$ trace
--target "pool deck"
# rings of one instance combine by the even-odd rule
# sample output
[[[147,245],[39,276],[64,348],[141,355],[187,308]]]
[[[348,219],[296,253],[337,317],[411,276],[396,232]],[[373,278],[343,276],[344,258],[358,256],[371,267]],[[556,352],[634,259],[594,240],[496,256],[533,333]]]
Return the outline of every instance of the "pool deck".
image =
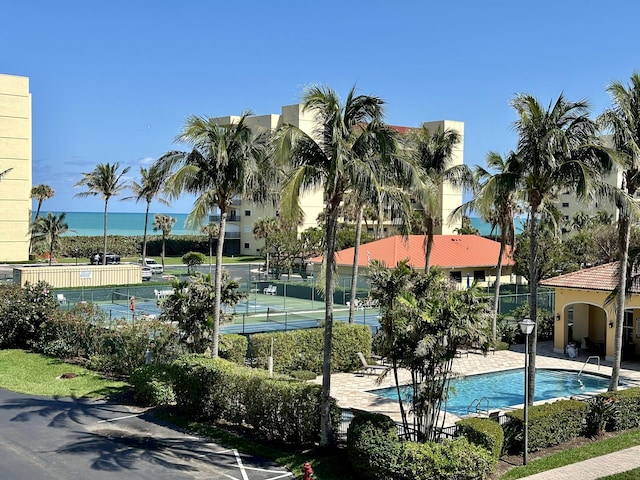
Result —
[[[331,393],[340,407],[382,413],[400,422],[400,414],[397,401],[383,398],[367,392],[373,389],[396,386],[391,372],[378,383],[378,376],[359,373],[341,373],[332,375],[331,384]],[[471,352],[454,360],[453,370],[456,374],[465,375],[485,373],[524,367],[524,345],[513,345],[511,350],[491,352],[486,355]],[[537,345],[536,368],[549,368],[575,370],[579,372],[588,356],[582,355],[573,359],[553,352],[551,342],[542,342]],[[622,362],[621,381],[628,385],[640,385],[640,362]],[[612,362],[602,361],[600,366],[590,362],[585,366],[584,371],[609,376],[611,372]],[[399,384],[410,383],[409,371],[403,370],[399,372]],[[452,414],[446,414],[444,425],[452,425],[460,418]],[[478,398],[483,396],[485,392],[478,392]],[[318,377],[314,382],[321,383],[322,379]]]

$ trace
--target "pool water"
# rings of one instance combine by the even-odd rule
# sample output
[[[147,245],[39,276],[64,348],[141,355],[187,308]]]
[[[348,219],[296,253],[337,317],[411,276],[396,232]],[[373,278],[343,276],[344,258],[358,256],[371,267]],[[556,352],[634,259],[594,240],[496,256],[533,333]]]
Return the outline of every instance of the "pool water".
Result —
[[[481,397],[487,397],[489,404],[489,410],[500,409],[524,403],[524,369],[513,370],[473,375],[463,378],[451,380],[450,385],[452,387],[445,407],[447,412],[459,415],[465,415],[470,404]],[[535,401],[544,400],[606,390],[609,382],[609,378],[584,373],[579,376],[576,371],[541,369],[536,369]],[[388,399],[397,399],[397,392],[394,386],[393,387],[368,391]],[[411,386],[403,386],[404,391],[403,398],[409,398]]]

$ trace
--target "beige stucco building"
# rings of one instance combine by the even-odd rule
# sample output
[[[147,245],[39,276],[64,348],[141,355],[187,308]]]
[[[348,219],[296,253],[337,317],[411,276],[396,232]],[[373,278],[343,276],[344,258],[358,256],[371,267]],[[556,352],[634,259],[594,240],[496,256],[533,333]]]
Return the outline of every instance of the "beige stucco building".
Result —
[[[574,343],[581,349],[580,353],[613,360],[615,353],[614,345],[616,314],[616,301],[608,302],[608,297],[617,286],[617,262],[607,264],[581,270],[541,281],[541,285],[555,289],[554,351],[562,354],[570,343]],[[623,360],[635,359],[640,353],[640,290],[634,285],[625,301],[623,333]]]
[[[237,200],[227,218],[227,232],[225,236],[225,244],[229,240],[239,239],[238,253],[245,255],[258,255],[264,244],[264,240],[257,240],[253,234],[253,226],[256,220],[265,217],[275,217],[277,209],[270,206],[260,205],[250,202]],[[280,107],[282,113],[250,116],[245,121],[255,132],[273,130],[284,124],[294,125],[309,135],[313,135],[316,124],[315,115],[311,112],[304,112],[302,103]],[[450,224],[447,220],[451,212],[462,204],[462,190],[446,183],[440,186],[440,202],[442,223],[436,226],[435,234],[453,234],[461,225],[461,220]],[[305,194],[301,199],[301,206],[305,216],[302,224],[298,227],[298,231],[303,231],[311,227],[316,227],[318,215],[323,211],[324,205],[322,188]],[[455,130],[460,136],[460,142],[453,151],[451,165],[463,165],[464,139],[464,123],[458,121],[442,120],[429,122],[423,124],[433,133],[437,128]],[[215,117],[215,121],[221,124],[229,124],[240,120],[238,116]],[[385,235],[394,234],[396,229],[393,220],[384,225]],[[396,127],[400,132],[410,130],[406,127]],[[215,214],[210,220],[217,221]]]
[[[29,79],[25,77],[0,74],[0,173],[9,170],[0,180],[0,262],[28,260],[29,224],[31,206],[32,168],[32,118],[31,95],[29,91]]]

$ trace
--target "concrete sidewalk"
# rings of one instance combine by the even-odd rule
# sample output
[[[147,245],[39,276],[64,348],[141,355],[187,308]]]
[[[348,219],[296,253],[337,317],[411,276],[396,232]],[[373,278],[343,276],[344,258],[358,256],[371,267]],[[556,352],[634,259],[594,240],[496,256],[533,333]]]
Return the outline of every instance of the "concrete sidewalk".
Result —
[[[635,469],[640,467],[640,446],[636,446],[627,449],[575,463],[522,478],[533,480],[573,480],[577,479],[582,480],[596,480],[611,475]]]

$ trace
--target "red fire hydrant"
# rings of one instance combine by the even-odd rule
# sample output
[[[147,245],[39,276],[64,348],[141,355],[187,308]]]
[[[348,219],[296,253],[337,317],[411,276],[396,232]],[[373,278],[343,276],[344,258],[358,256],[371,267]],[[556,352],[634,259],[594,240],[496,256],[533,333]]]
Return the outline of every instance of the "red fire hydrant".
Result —
[[[309,462],[305,462],[302,469],[303,475],[303,480],[311,480],[313,474],[313,470],[311,465]]]

